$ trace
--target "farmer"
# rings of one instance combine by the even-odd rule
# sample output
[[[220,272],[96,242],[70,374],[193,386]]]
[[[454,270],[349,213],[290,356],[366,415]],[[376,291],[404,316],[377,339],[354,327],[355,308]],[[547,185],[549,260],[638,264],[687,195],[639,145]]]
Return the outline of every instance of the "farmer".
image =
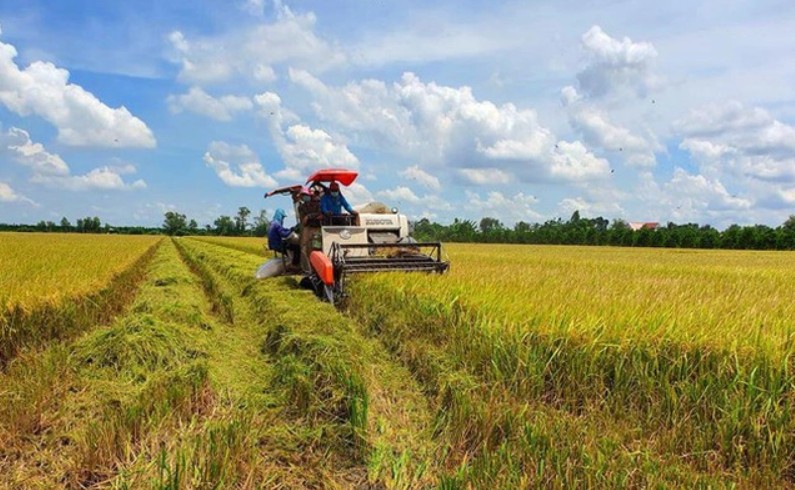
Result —
[[[293,229],[284,227],[283,224],[286,214],[284,210],[280,208],[275,211],[272,221],[269,226],[268,237],[268,243],[269,249],[290,255],[292,260],[292,265],[296,267],[299,263],[300,253],[300,249],[296,239],[294,238]]]
[[[299,201],[298,210],[302,227],[319,227],[322,216],[320,205],[320,197],[318,193],[304,186],[299,193]]]
[[[358,216],[358,212],[353,209],[342,194],[340,192],[340,185],[336,182],[332,182],[329,187],[329,192],[323,195],[320,201],[321,212],[326,218],[327,222],[333,222],[335,216],[336,217],[342,215],[342,210],[343,208],[349,212],[352,216]]]

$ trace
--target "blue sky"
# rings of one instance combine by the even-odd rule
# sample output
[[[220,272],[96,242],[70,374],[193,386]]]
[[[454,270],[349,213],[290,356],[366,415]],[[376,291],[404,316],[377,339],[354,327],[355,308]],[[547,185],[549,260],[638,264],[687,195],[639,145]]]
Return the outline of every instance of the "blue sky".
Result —
[[[795,210],[795,5],[787,1],[644,2],[640,1],[434,2],[213,0],[112,2],[27,0],[0,5],[0,222],[30,222],[97,215],[114,224],[160,224],[164,211],[177,210],[205,224],[244,205],[255,211],[285,206],[287,202],[261,199],[268,188],[299,182],[317,167],[340,166],[358,169],[362,176],[345,194],[355,205],[377,200],[399,207],[412,218],[426,216],[442,222],[493,215],[508,224],[569,216],[577,208],[583,215],[625,219],[709,223],[722,227],[734,222],[778,225]]]

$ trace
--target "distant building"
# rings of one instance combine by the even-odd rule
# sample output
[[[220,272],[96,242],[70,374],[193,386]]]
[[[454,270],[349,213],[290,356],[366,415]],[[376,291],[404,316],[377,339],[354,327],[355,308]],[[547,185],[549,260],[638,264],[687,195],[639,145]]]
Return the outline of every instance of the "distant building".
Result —
[[[643,229],[656,230],[659,226],[659,222],[629,222],[628,225],[633,231],[637,231]]]

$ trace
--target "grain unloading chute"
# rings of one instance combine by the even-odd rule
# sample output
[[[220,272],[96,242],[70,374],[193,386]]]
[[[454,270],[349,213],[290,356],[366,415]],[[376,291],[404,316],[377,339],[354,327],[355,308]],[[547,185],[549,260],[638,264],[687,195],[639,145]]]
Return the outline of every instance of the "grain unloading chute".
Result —
[[[406,216],[379,203],[371,203],[352,215],[323,213],[314,223],[318,226],[303,226],[301,230],[301,241],[302,265],[300,270],[285,272],[305,275],[302,284],[312,287],[322,298],[335,302],[345,295],[345,283],[351,274],[382,272],[430,272],[443,273],[449,269],[449,262],[443,259],[441,242],[417,242],[410,236],[409,223]],[[298,222],[311,223],[307,218],[311,213],[311,203],[301,203],[300,196],[302,189],[313,189],[313,200],[329,192],[329,185],[337,182],[345,186],[352,184],[357,176],[357,172],[341,169],[325,169],[312,174],[304,187],[297,185],[280,188],[268,193],[265,197],[281,194],[292,196]]]

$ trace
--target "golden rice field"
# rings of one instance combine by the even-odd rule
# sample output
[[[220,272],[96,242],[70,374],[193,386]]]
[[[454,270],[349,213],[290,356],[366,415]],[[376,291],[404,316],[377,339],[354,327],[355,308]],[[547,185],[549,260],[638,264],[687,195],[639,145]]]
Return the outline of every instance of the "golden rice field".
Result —
[[[22,348],[39,345],[53,338],[66,337],[86,327],[87,323],[105,320],[119,309],[132,293],[131,288],[145,261],[161,237],[90,236],[71,234],[28,234],[0,233],[0,366]]]
[[[478,245],[450,244],[446,248],[453,265],[449,276],[430,276],[421,281],[405,276],[386,276],[378,280],[417,296],[445,303],[456,301],[466,304],[485,320],[518,330],[531,330],[575,337],[594,337],[622,343],[666,341],[705,344],[718,348],[762,352],[778,356],[789,354],[795,330],[795,252],[652,249],[597,247]]]
[[[115,274],[126,269],[154,244],[160,237],[142,236],[93,235],[89,237],[77,234],[15,233],[0,233],[0,268],[3,280],[0,292],[0,304],[6,305],[23,303],[33,309],[38,303],[56,301],[62,298],[81,295],[105,287]]]
[[[490,421],[497,417],[492,399],[508,400],[504,413],[521,413],[537,401],[570,414],[595,414],[598,419],[633,428],[632,441],[668,460],[687,461],[694,469],[714,474],[740,467],[743,475],[789,474],[795,453],[792,366],[795,305],[790,299],[795,286],[795,253],[702,251],[534,246],[455,245],[446,247],[454,267],[449,275],[422,278],[394,275],[369,276],[355,283],[348,308],[354,318],[393,338],[393,350],[422,376],[428,376],[429,359],[445,358],[436,369],[449,369],[450,363],[487,386],[480,412],[469,413],[465,419]],[[506,465],[522,461],[520,466],[533,465],[532,448],[520,443],[505,452],[495,471],[492,453],[480,456],[498,481]],[[505,438],[504,427],[489,428],[482,437],[488,441],[496,429]]]
[[[272,251],[268,250],[267,245],[267,238],[253,237],[220,237],[209,236],[205,237],[195,237],[194,239],[208,243],[227,247],[261,256],[269,257],[273,255]]]
[[[38,335],[6,335],[6,364],[0,366],[0,488],[542,488],[766,488],[795,486],[795,379],[792,375],[795,253],[451,244],[444,248],[453,264],[449,275],[387,274],[360,276],[350,283],[350,297],[339,310],[321,302],[289,276],[256,282],[252,273],[267,255],[261,238],[190,237],[149,241],[128,237],[17,235],[0,235],[0,262],[16,272],[0,272],[7,311],[19,311],[20,291],[49,291],[58,299],[46,314],[13,324]],[[75,314],[69,298],[105,298],[97,314]],[[55,271],[38,285],[23,285],[28,269]],[[58,263],[52,257],[59,237],[76,256]],[[71,318],[68,334],[52,329],[52,318]],[[35,304],[40,295],[30,293],[23,301]],[[86,272],[96,260],[96,275]]]

